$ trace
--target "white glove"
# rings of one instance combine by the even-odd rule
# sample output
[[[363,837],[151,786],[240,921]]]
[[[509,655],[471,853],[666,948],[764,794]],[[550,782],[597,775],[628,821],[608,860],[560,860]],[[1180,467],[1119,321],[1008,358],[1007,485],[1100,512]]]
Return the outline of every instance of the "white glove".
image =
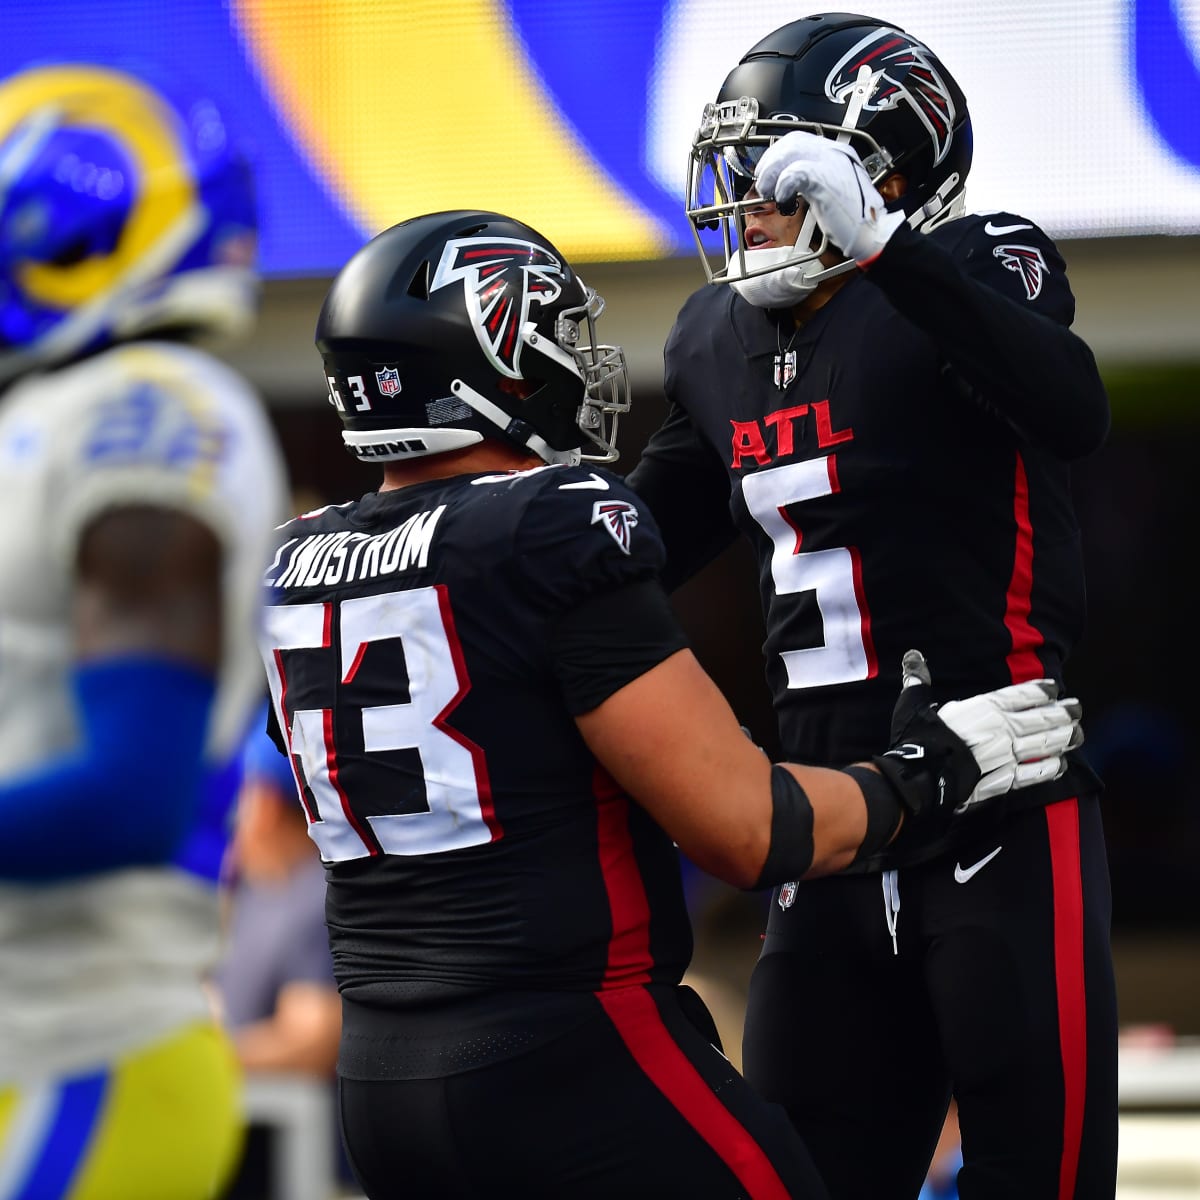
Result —
[[[931,680],[928,666],[921,652],[909,649],[902,658],[902,689],[893,711],[890,749],[872,760],[892,784],[906,809],[916,818],[941,821],[1015,789],[1057,778],[1067,769],[1066,752],[1082,744],[1081,706],[1076,699],[1057,699],[1058,685],[1046,679],[1014,685],[939,705],[930,702]]]
[[[773,142],[764,153],[755,172],[755,185],[762,198],[773,201],[784,216],[796,213],[800,197],[807,201],[821,229],[844,254],[863,267],[875,259],[905,218],[902,212],[887,212],[885,201],[875,187],[853,147],[798,129]]]
[[[1083,733],[1080,723],[1082,707],[1075,698],[1057,699],[1058,686],[1052,680],[1040,679],[1003,688],[963,700],[944,703],[936,709],[936,716],[967,744],[983,775],[967,799],[954,810],[958,813],[998,795],[1060,777],[1067,768],[1066,752],[1083,744]]]

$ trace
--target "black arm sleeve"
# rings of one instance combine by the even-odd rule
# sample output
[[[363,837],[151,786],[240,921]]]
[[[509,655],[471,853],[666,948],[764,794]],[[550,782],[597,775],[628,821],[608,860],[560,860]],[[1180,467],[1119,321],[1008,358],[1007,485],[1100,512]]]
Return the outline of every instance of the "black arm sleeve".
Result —
[[[711,448],[701,442],[684,410],[673,402],[662,426],[655,432],[626,482],[650,508],[661,533],[668,558],[662,574],[663,586],[669,591],[675,590],[732,544],[738,534],[729,510],[730,485],[723,465]]]
[[[1065,460],[1077,458],[1096,450],[1107,436],[1110,418],[1108,399],[1093,355],[1086,343],[1068,328],[1074,302],[1059,321],[1012,299],[968,273],[956,258],[929,235],[921,235],[902,225],[865,274],[903,316],[932,339],[969,397],[999,413],[1024,436]],[[975,257],[1000,280],[1009,275],[983,252]],[[1046,238],[1047,249],[1060,268],[1062,263]],[[1064,278],[1059,281],[1069,299]]]
[[[814,816],[809,798],[800,784],[790,772],[776,764],[771,770],[772,813],[771,836],[767,857],[753,889],[760,889],[802,878],[811,866],[814,850],[813,836]]]
[[[554,669],[570,712],[575,716],[592,710],[611,695],[689,644],[659,583],[647,580],[630,583],[596,595],[558,617],[550,626],[548,640]]]

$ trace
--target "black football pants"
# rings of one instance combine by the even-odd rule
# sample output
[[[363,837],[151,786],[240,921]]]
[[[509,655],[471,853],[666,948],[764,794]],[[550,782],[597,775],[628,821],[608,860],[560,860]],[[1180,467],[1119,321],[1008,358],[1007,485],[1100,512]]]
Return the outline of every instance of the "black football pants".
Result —
[[[716,1029],[696,994],[687,988],[635,987],[580,999],[594,1011],[583,1024],[545,1046],[495,1064],[439,1078],[388,1082],[339,1079],[340,1114],[350,1165],[369,1200],[467,1200],[471,1198],[541,1200],[829,1200],[804,1148],[782,1109],[764,1102],[715,1047]]]
[[[842,877],[802,883],[786,910],[773,895],[767,932],[750,987],[742,1065],[750,1083],[787,1109],[836,1200],[916,1200],[952,1093],[958,1103],[964,1158],[958,1184],[961,1200],[1112,1200],[1115,1190],[1117,1138],[1116,1069],[1117,1014],[1110,945],[1110,892],[1098,801],[1089,797],[1022,812],[951,858],[897,872],[896,946],[886,920],[883,876]]]

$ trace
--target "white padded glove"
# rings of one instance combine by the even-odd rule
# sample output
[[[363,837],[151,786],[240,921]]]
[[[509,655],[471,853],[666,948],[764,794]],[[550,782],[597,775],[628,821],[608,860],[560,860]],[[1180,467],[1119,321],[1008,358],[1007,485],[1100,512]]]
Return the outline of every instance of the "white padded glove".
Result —
[[[1081,705],[1075,698],[1057,699],[1057,684],[1044,678],[1006,687],[963,700],[946,702],[938,707],[935,714],[968,745],[983,775],[957,813],[1005,792],[1058,778],[1068,768],[1064,753],[1082,744]]]
[[[1058,699],[1058,685],[1051,679],[1034,680],[939,705],[930,702],[930,671],[922,653],[910,649],[902,658],[902,689],[893,712],[890,750],[872,760],[898,792],[903,805],[915,817],[942,821],[1010,791],[1060,777],[1067,768],[1066,752],[1082,744],[1081,703],[1074,698]]]
[[[820,227],[845,255],[863,267],[875,259],[905,218],[902,212],[887,212],[885,201],[872,183],[854,147],[798,129],[773,142],[764,153],[755,172],[755,185],[762,198],[773,201],[784,216],[796,213],[800,198],[808,203]]]

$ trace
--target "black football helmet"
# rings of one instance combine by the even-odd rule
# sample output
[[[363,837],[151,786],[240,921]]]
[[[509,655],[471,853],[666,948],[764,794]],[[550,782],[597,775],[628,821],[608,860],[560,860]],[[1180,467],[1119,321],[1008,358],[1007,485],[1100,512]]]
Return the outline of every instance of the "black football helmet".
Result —
[[[493,212],[466,210],[426,214],[390,227],[358,251],[335,277],[318,318],[315,341],[324,361],[331,401],[342,419],[345,445],[357,457],[371,461],[397,460],[461,449],[488,437],[501,438],[552,463],[613,462],[618,416],[629,409],[628,377],[622,349],[597,342],[594,325],[605,304],[547,239],[521,222]]]
[[[746,196],[762,153],[775,140],[798,127],[854,146],[875,184],[898,172],[906,178],[906,192],[888,208],[905,211],[910,225],[925,232],[964,211],[964,188],[972,157],[972,131],[965,96],[953,78],[930,49],[895,25],[871,17],[849,13],[822,13],[781,26],[748,51],[726,79],[715,103],[706,104],[692,147],[687,184],[687,212],[709,280],[730,281],[808,262],[809,283],[853,267],[845,262],[829,270],[816,261],[829,245],[813,222],[808,223],[793,256],[758,269],[748,264],[741,240]],[[725,263],[714,270],[701,232],[719,229]]]

